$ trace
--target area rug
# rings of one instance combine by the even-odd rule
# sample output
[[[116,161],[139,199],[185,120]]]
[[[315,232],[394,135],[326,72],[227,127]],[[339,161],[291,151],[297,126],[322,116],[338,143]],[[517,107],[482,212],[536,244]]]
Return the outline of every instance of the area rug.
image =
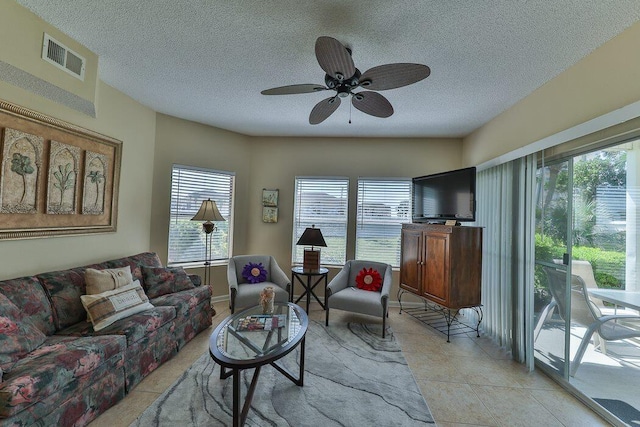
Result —
[[[387,330],[386,339],[381,339],[381,325],[335,324],[325,327],[323,323],[310,321],[306,337],[306,348],[304,386],[299,388],[271,366],[263,366],[245,426],[418,426],[435,425],[433,418],[391,330]],[[232,378],[220,380],[220,367],[205,353],[130,426],[226,426],[232,424]],[[280,362],[293,372],[298,372],[298,351],[286,355]],[[245,370],[242,375],[243,401],[254,370]]]

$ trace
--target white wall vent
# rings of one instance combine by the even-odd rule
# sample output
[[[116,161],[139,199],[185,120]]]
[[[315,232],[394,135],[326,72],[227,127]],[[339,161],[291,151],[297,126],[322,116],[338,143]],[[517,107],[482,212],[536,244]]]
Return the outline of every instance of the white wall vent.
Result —
[[[42,58],[48,62],[67,72],[83,81],[84,81],[85,65],[86,59],[70,49],[46,33],[44,33],[43,47],[42,52]]]

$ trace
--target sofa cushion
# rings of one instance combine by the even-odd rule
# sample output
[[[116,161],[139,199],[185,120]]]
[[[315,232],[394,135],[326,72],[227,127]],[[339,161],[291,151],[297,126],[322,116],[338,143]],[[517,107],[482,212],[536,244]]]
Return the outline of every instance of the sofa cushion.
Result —
[[[122,268],[104,269],[100,270],[91,268],[86,268],[84,274],[85,274],[86,292],[89,295],[97,294],[115,289],[129,284],[133,282],[130,265]]]
[[[28,317],[36,327],[46,335],[52,335],[55,331],[54,317],[48,297],[41,284],[35,276],[0,281],[0,293],[2,293],[18,307],[21,309],[23,318]]]
[[[97,381],[111,370],[114,364],[121,366],[124,362],[125,342],[124,337],[84,337],[80,338],[53,336],[47,338],[45,344],[17,362],[10,373],[5,373],[4,381],[0,385],[0,417],[8,417],[18,413],[60,390],[64,390],[68,397],[80,391],[87,385]],[[105,363],[115,357],[115,362]]]
[[[176,308],[177,314],[179,316],[188,317],[193,309],[201,303],[205,301],[210,304],[211,295],[211,291],[210,287],[203,286],[205,287],[193,287],[195,288],[174,293],[166,294],[155,298],[149,301],[155,306],[172,306]]]
[[[84,280],[84,269],[71,269],[52,272],[44,273],[37,276],[41,283],[49,293],[53,307],[53,311],[56,330],[62,329],[86,319],[86,313],[80,299],[80,296],[86,294],[86,288]]]
[[[145,285],[141,269],[141,266],[162,267],[162,263],[156,253],[152,252],[146,252],[135,255],[126,257],[108,261],[102,263],[108,268],[113,268],[130,266],[133,279],[135,280],[139,280],[143,286]]]
[[[46,335],[37,328],[28,317],[23,316],[20,309],[16,306],[4,295],[0,293],[0,368],[7,371],[12,369],[12,365],[18,360],[41,345],[46,339]]]
[[[61,335],[81,336],[96,335],[122,335],[126,336],[128,346],[153,333],[166,324],[174,321],[176,315],[176,311],[175,307],[169,306],[163,307],[153,307],[153,308],[117,321],[105,328],[99,331],[94,331],[91,322],[83,321],[57,333]]]
[[[157,267],[141,266],[147,295],[151,298],[155,298],[163,295],[190,289],[195,287],[192,281],[182,267]]]
[[[131,284],[116,289],[93,295],[85,295],[81,296],[81,300],[93,325],[95,331],[101,330],[118,320],[125,318],[137,313],[153,308],[139,282],[137,280]]]

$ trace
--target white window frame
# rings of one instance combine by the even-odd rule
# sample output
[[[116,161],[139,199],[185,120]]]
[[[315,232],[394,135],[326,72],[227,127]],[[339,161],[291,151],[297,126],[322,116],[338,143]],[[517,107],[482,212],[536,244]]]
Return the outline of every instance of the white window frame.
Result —
[[[302,264],[304,247],[295,245],[306,228],[313,225],[320,229],[327,244],[327,248],[321,248],[321,265],[339,266],[344,265],[346,259],[349,197],[349,177],[318,177],[295,177],[292,252],[292,264],[297,265]],[[328,209],[335,209],[335,215],[328,215]],[[318,209],[317,215],[309,210]],[[316,193],[310,198],[310,193]]]
[[[401,243],[400,239],[402,224],[411,222],[411,197],[412,183],[411,178],[399,177],[358,177],[356,217],[356,233],[355,258],[386,263],[396,268],[400,268],[400,261]],[[374,244],[368,244],[366,240],[374,240]]]
[[[233,221],[235,181],[235,173],[183,165],[173,164],[170,203],[170,221],[168,233],[168,266],[195,266],[202,265],[206,260],[208,256],[206,252],[206,235],[203,230],[201,221],[190,221],[201,206],[203,200],[210,198],[215,202],[221,214],[226,221],[215,222],[216,229],[212,233],[211,265],[222,265],[226,264],[232,251],[233,239]],[[194,241],[189,247],[189,256],[179,256],[178,241],[173,238],[180,227],[192,236]]]

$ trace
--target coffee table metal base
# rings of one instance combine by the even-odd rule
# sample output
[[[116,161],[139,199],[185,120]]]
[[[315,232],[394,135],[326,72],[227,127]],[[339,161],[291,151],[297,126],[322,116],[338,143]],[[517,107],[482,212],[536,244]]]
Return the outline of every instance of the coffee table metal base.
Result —
[[[242,368],[227,368],[221,365],[220,379],[225,379],[233,375],[233,427],[243,426],[245,422],[252,400],[260,373],[262,365],[255,367],[251,382],[247,392],[241,413],[240,411],[241,391],[240,381]],[[292,374],[288,369],[281,365],[276,360],[268,363],[299,387],[303,386],[304,376],[305,342],[305,337],[303,337],[299,344],[300,348],[300,355],[299,372],[297,377]]]
[[[260,370],[264,365],[256,367],[251,378],[251,382],[242,406],[242,412],[240,412],[240,401],[241,397],[240,382],[242,368],[226,368],[220,365],[220,379],[226,379],[233,375],[233,427],[243,426],[247,418],[253,397],[260,374]],[[304,384],[304,357],[305,337],[300,342],[300,370],[297,377],[286,368],[275,361],[268,363],[272,366],[279,372],[290,380],[296,385],[302,387]]]

